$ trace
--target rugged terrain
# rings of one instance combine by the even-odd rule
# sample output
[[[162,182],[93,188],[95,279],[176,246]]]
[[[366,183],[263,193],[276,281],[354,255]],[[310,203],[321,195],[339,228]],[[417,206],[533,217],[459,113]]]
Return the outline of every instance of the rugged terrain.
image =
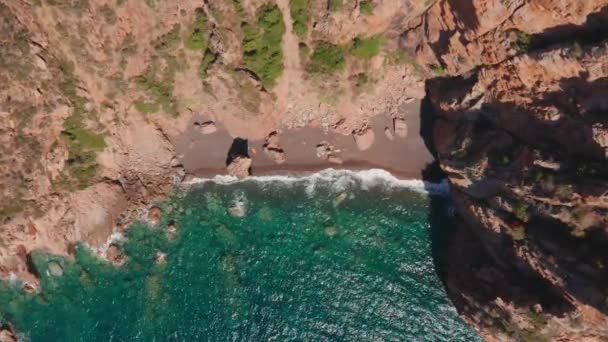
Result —
[[[408,132],[400,126],[403,106],[427,95],[421,106],[422,136],[452,184],[458,222],[440,269],[449,294],[464,318],[488,340],[606,340],[607,315],[608,153],[607,85],[608,53],[608,0],[521,0],[290,0],[163,1],[159,0],[0,0],[0,221],[0,276],[16,275],[35,287],[37,282],[27,269],[27,256],[33,249],[68,255],[75,241],[84,241],[103,252],[109,235],[145,213],[144,209],[173,188],[186,174],[176,143],[197,117],[204,114],[211,122],[194,122],[203,134],[212,133],[221,123],[231,137],[264,141],[264,151],[280,164],[285,157],[276,133],[302,127],[315,127],[353,137],[362,151],[375,141],[369,127],[372,116],[385,116],[396,124],[385,132],[388,139]],[[230,166],[245,176],[252,162],[235,155],[240,164]],[[329,145],[319,144],[316,155],[335,158]]]

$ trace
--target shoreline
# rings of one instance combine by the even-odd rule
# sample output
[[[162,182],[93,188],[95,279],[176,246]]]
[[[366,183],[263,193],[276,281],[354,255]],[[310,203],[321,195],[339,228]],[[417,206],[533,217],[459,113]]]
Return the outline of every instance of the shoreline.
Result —
[[[378,170],[386,171],[399,180],[415,180],[426,181],[422,174],[422,170],[419,173],[412,170],[398,170],[375,164],[372,162],[364,160],[350,160],[340,164],[325,163],[309,164],[283,164],[260,166],[252,168],[252,174],[248,177],[265,176],[279,176],[306,177],[326,170],[347,171],[357,172],[361,171]],[[210,179],[219,176],[229,176],[225,169],[215,168],[209,168],[205,169],[200,169],[187,173],[182,184],[187,183],[189,179],[196,178]]]

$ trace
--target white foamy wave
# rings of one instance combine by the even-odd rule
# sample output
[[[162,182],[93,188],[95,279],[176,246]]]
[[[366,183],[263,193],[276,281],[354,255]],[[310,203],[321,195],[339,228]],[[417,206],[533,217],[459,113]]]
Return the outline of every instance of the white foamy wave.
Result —
[[[333,190],[337,192],[344,191],[348,186],[352,186],[358,182],[364,190],[377,186],[381,186],[401,188],[406,188],[424,194],[440,195],[447,196],[449,193],[449,184],[446,178],[438,183],[427,182],[417,179],[399,179],[386,170],[378,169],[372,169],[359,171],[345,170],[326,169],[306,176],[274,175],[260,176],[252,176],[244,179],[240,179],[236,177],[223,175],[218,175],[212,178],[196,178],[184,183],[186,185],[200,184],[210,182],[218,184],[231,184],[249,182],[256,182],[271,183],[276,182],[284,184],[302,183],[306,183],[306,191],[309,195],[313,194],[316,187],[322,184],[330,184]]]

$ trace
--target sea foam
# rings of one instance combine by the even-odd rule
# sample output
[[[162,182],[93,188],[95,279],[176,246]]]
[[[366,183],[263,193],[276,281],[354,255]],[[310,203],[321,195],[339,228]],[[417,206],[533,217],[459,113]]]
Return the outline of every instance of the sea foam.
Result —
[[[242,179],[227,175],[218,175],[211,178],[195,178],[184,183],[186,185],[192,185],[210,182],[218,184],[230,184],[250,182],[293,184],[306,183],[307,193],[312,194],[316,186],[329,183],[336,192],[344,191],[348,187],[358,183],[364,191],[376,186],[383,186],[397,188],[404,188],[424,194],[443,196],[449,196],[449,184],[446,178],[437,183],[429,182],[417,179],[399,179],[386,170],[380,169],[373,169],[357,171],[351,170],[326,169],[306,176],[278,175],[252,176]]]

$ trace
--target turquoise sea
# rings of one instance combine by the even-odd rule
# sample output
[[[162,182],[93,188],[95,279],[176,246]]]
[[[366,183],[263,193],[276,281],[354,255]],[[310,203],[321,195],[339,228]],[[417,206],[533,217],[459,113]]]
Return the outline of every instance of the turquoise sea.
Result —
[[[396,181],[382,171],[353,172],[327,171],[306,178],[266,177],[237,182],[221,180],[201,182],[179,191],[162,204],[162,222],[155,227],[136,222],[117,242],[127,256],[125,264],[117,267],[96,257],[86,246],[77,246],[75,261],[35,252],[30,261],[41,277],[41,291],[35,294],[24,294],[17,281],[0,284],[0,314],[3,321],[11,322],[24,338],[31,341],[352,341],[477,341],[481,339],[459,317],[449,301],[435,268],[432,253],[432,239],[441,239],[431,231],[430,220],[448,230],[448,199],[422,192],[421,182]],[[166,254],[166,262],[157,264],[154,259],[159,250]],[[173,224],[178,228],[175,234],[168,233],[167,227]],[[429,217],[431,199],[434,203],[433,217]],[[239,210],[243,217],[233,216]]]

